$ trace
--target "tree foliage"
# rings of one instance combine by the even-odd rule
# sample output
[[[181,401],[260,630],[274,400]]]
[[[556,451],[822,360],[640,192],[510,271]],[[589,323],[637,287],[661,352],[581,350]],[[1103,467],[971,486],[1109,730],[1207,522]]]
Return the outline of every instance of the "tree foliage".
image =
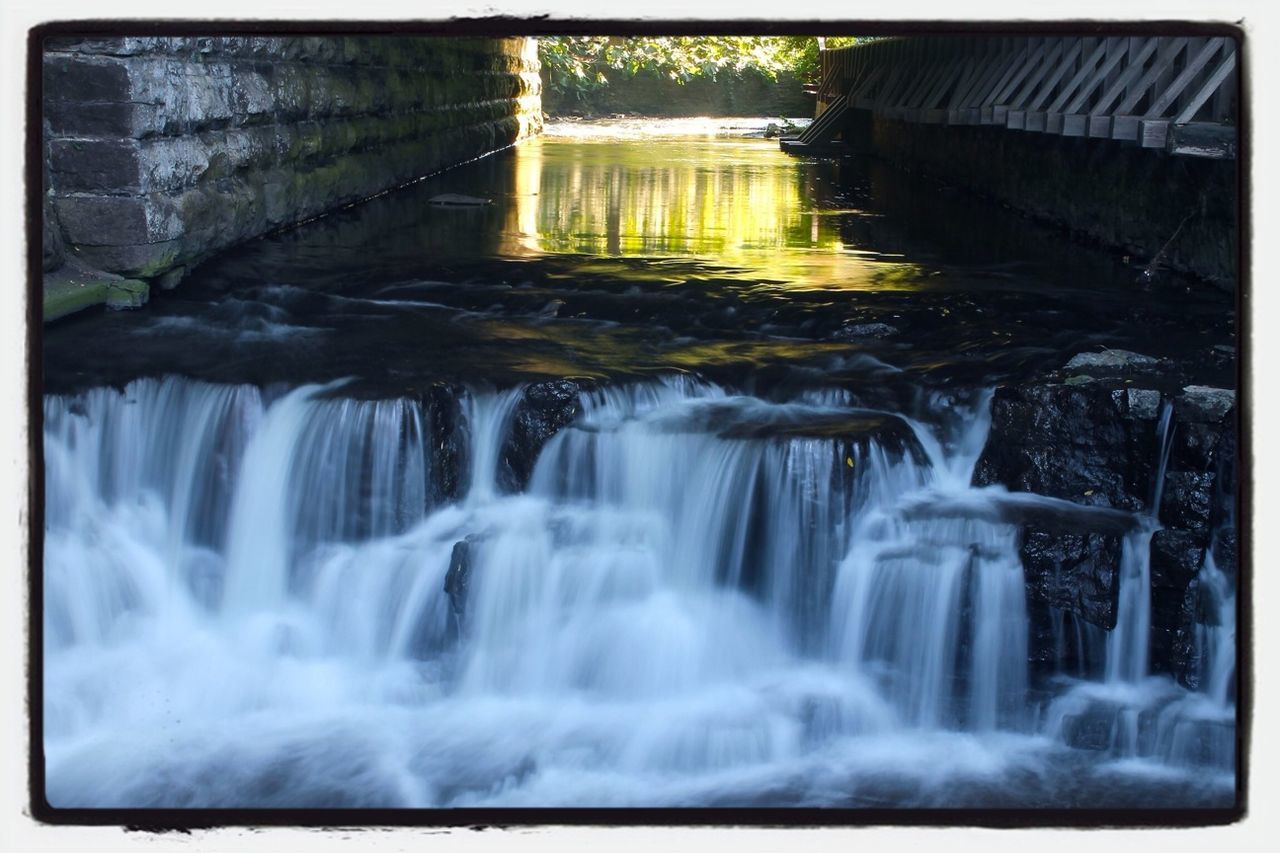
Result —
[[[610,74],[632,76],[643,71],[666,77],[678,83],[685,83],[697,77],[715,79],[721,74],[752,70],[774,80],[781,72],[790,72],[807,81],[816,80],[819,65],[817,38],[804,36],[723,36],[670,37],[553,36],[539,38],[539,53],[550,87],[561,93],[585,93],[608,84]],[[855,37],[827,38],[827,47],[839,47],[859,41]]]

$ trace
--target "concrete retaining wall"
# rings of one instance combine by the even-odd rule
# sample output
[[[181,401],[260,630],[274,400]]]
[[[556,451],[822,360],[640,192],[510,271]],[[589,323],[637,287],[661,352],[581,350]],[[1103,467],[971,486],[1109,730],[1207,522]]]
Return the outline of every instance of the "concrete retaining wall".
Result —
[[[1230,288],[1236,284],[1238,239],[1236,161],[1174,156],[1113,141],[1016,132],[1002,128],[904,123],[854,109],[843,134],[855,148],[906,168],[983,194],[1031,216],[1132,254],[1137,262],[1147,263],[1168,245],[1159,265],[1199,276]]]
[[[533,38],[356,37],[52,38],[46,41],[43,65],[46,178],[55,226],[46,240],[46,267],[58,267],[60,234],[69,260],[121,276],[174,283],[185,268],[232,244],[314,216],[509,145],[541,129],[539,67]]]

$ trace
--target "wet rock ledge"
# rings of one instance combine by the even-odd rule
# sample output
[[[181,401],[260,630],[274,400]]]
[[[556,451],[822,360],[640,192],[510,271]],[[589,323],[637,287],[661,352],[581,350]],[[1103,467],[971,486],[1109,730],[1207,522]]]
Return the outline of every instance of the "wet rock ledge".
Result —
[[[1199,573],[1210,548],[1217,567],[1234,583],[1237,575],[1237,411],[1234,391],[1195,385],[1176,386],[1152,358],[1114,351],[1073,357],[1061,373],[1042,383],[998,387],[993,400],[991,433],[975,473],[975,485],[1000,484],[1013,491],[1026,491],[1067,500],[1085,506],[1121,509],[1133,514],[1136,522],[1151,516],[1161,525],[1150,540],[1152,667],[1194,687],[1199,669],[1194,641],[1197,625],[1213,619],[1213,608],[1201,599]],[[1021,556],[1026,571],[1033,660],[1046,674],[1056,666],[1088,673],[1100,666],[1101,642],[1116,623],[1123,532],[1100,525],[1098,529],[1062,529],[1032,521],[1022,529]],[[1160,482],[1162,429],[1167,436],[1167,463]]]

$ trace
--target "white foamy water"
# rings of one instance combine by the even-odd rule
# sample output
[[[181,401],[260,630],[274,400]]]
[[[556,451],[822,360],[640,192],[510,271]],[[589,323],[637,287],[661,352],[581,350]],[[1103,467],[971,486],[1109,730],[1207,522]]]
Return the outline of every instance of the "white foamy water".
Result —
[[[989,395],[967,403],[935,401],[933,425],[896,414],[918,446],[886,440],[845,441],[802,426],[862,412],[836,391],[776,404],[683,378],[603,390],[584,396],[581,416],[543,447],[525,493],[506,494],[497,476],[520,391],[469,393],[460,402],[464,493],[452,502],[433,498],[439,455],[430,411],[416,400],[345,400],[339,386],[301,387],[274,398],[253,389],[166,379],[46,401],[45,732],[49,800],[56,806],[852,805],[1018,802],[1028,788],[1052,795],[1055,776],[1096,757],[1063,744],[1071,720],[1125,691],[1181,708],[1158,721],[1148,747],[1127,749],[1120,724],[1108,757],[1188,775],[1205,766],[1230,773],[1231,754],[1204,732],[1235,713],[1227,688],[1234,662],[1233,592],[1211,563],[1202,574],[1221,613],[1200,639],[1206,692],[1192,695],[1164,680],[1147,687],[1129,640],[1113,640],[1106,679],[1068,688],[1043,719],[1028,683],[1026,601],[1015,526],[998,510],[1012,501],[1047,501],[968,485],[987,435]],[[1145,568],[1125,566],[1121,594],[1142,599]],[[1141,607],[1121,604],[1122,632],[1143,632]]]

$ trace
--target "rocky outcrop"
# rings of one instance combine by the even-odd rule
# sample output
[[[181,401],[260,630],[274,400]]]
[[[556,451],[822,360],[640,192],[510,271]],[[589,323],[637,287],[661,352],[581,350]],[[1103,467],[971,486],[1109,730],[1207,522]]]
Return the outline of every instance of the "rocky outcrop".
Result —
[[[431,431],[432,452],[430,458],[432,462],[430,492],[434,503],[442,503],[460,498],[464,487],[463,467],[467,440],[463,424],[463,416],[460,401],[463,392],[459,387],[441,384],[433,386],[421,396],[424,409],[428,412]]]
[[[1156,449],[1155,422],[1145,416],[1150,410],[1149,402],[1140,399],[1138,408],[1132,408],[1127,390],[1108,391],[1102,386],[1047,384],[1026,386],[1008,386],[998,389],[993,399],[991,435],[974,474],[977,485],[1000,483],[1012,490],[1032,492],[1084,504],[1138,511],[1147,510],[1154,475]]]
[[[132,278],[157,279],[235,243],[314,216],[509,145],[541,128],[540,85],[534,40],[523,38],[334,37],[48,38],[43,59],[43,95],[49,195],[60,232],[47,235],[46,256],[55,256],[59,235],[78,259],[96,268]]]
[[[1026,529],[1020,553],[1027,579],[1028,596],[1030,600],[1077,614],[1085,621],[1108,630],[1115,627],[1121,551],[1120,536],[1113,534],[1079,533],[1058,533],[1035,529]]]
[[[1199,575],[1210,547],[1216,564],[1233,580],[1237,572],[1235,517],[1235,399],[1231,390],[1191,386],[1173,391],[1136,387],[1134,377],[1153,366],[1145,360],[1125,357],[1073,360],[1076,369],[1101,375],[1081,384],[1065,382],[999,388],[993,398],[991,435],[975,472],[975,481],[1065,499],[1078,504],[1127,510],[1136,518],[1155,516],[1162,528],[1150,538],[1151,666],[1187,682],[1194,680],[1196,626],[1214,611],[1202,602]],[[1030,518],[1023,524],[1021,555],[1026,574],[1032,660],[1049,672],[1060,653],[1062,616],[1107,630],[1115,628],[1122,537],[1113,529],[1055,529]],[[1161,414],[1166,404],[1173,405],[1168,427],[1168,459],[1162,484],[1154,482],[1161,467]]]
[[[581,412],[580,395],[583,389],[578,382],[564,379],[536,383],[527,387],[513,417],[513,421],[501,454],[505,470],[500,473],[504,486],[512,490],[522,490],[527,486],[541,449],[558,432],[574,420]]]

